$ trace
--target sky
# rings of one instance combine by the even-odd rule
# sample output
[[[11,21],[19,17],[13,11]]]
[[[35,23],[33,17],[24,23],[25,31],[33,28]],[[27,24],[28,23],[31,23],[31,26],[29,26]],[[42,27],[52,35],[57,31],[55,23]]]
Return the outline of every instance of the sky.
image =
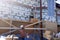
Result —
[[[60,0],[57,0],[56,3],[60,4]]]

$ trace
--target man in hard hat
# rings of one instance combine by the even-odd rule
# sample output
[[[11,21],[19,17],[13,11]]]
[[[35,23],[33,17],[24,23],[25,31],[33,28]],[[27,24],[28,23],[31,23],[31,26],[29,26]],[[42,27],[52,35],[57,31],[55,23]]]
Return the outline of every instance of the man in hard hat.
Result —
[[[24,40],[25,36],[25,33],[23,25],[20,26],[21,29],[19,31],[21,40]]]

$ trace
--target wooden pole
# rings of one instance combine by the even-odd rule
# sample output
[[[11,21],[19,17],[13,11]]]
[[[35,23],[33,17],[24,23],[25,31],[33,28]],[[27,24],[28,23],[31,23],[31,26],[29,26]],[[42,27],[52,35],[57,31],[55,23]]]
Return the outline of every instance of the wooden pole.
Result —
[[[42,20],[42,0],[40,0],[40,21],[43,21]],[[43,30],[40,30],[40,39],[43,40]],[[40,28],[43,28],[42,23],[43,22],[40,22]]]

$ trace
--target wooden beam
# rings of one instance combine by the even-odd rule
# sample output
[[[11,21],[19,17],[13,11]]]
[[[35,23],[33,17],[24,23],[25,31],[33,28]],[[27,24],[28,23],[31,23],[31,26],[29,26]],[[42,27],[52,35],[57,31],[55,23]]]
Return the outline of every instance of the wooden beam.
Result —
[[[42,21],[42,0],[40,0],[40,21]],[[40,32],[40,40],[43,40],[43,30],[40,30],[41,34]],[[40,22],[40,28],[43,28],[42,22]]]

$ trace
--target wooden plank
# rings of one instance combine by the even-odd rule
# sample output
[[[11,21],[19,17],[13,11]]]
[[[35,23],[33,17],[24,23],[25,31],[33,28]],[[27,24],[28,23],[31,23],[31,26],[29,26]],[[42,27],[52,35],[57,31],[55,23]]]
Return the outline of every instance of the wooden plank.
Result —
[[[57,24],[58,23],[54,22],[47,21],[44,23],[46,28],[53,32],[57,32]]]
[[[0,27],[9,27],[10,25],[4,22],[0,19]],[[0,29],[0,34],[4,33],[10,31],[8,30],[4,30]],[[10,23],[9,19],[8,21],[7,19],[6,21]]]

